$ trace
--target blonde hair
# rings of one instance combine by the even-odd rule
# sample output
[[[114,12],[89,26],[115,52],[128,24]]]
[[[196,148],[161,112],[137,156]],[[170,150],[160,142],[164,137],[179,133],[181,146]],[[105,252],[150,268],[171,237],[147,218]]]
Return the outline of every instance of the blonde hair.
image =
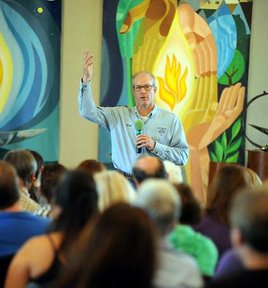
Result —
[[[136,192],[132,186],[129,182],[123,175],[116,171],[111,171],[107,170],[109,171],[104,171],[99,173],[95,175],[95,179],[99,196],[98,206],[100,211],[104,211],[104,210],[112,205],[120,202],[132,204],[136,198]]]
[[[263,184],[262,181],[255,171],[247,167],[244,167],[246,174],[246,178],[248,179],[249,183],[252,187],[257,186],[261,186]]]

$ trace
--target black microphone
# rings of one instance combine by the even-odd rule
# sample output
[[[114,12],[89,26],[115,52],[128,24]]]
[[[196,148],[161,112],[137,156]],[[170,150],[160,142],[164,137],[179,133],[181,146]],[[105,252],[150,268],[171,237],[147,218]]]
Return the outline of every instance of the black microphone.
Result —
[[[139,119],[134,122],[134,126],[136,131],[136,135],[138,135],[142,134],[142,131],[144,127],[144,122],[141,120]],[[140,154],[142,151],[142,147],[138,148],[137,146],[136,148],[136,152]]]

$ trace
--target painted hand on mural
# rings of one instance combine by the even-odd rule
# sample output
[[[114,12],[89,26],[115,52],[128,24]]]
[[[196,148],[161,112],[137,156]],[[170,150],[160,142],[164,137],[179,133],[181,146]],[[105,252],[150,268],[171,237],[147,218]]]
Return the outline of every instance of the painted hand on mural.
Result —
[[[241,113],[243,109],[244,100],[245,94],[245,87],[241,87],[241,83],[237,83],[236,85],[231,86],[224,89],[221,95],[220,99],[215,115],[210,122],[203,122],[195,126],[189,130],[188,137],[188,141],[191,146],[197,149],[202,149],[206,147],[210,144],[220,135],[234,123],[234,122]],[[203,114],[210,114],[210,106]]]
[[[210,159],[208,151],[208,146],[227,129],[231,126],[240,114],[243,108],[245,93],[245,88],[239,83],[224,89],[220,97],[219,104],[217,98],[218,91],[217,82],[217,69],[216,44],[211,30],[207,23],[187,4],[181,4],[178,9],[180,25],[189,44],[193,53],[197,77],[194,83],[194,92],[189,104],[189,107],[184,115],[182,120],[185,128],[190,149],[190,160],[186,170],[187,177],[197,193],[198,198],[204,203],[206,202],[206,193],[208,182],[209,165]]]
[[[131,40],[136,39],[132,49],[125,49],[125,57],[131,61],[132,73],[142,70],[152,71],[156,76],[159,85],[156,100],[157,105],[165,109],[173,111],[182,121],[190,147],[190,160],[185,168],[187,180],[193,187],[199,199],[204,203],[206,199],[206,193],[210,158],[207,147],[220,135],[233,124],[242,111],[246,89],[239,84],[231,85],[241,80],[233,78],[229,87],[225,88],[218,98],[218,77],[224,73],[232,60],[236,47],[237,33],[227,34],[236,29],[234,18],[224,4],[220,13],[215,7],[215,13],[202,15],[197,12],[187,3],[182,3],[178,5],[178,1],[159,0],[155,1],[145,0],[128,11],[121,27],[119,38],[133,32]],[[126,38],[124,43],[134,43]],[[217,22],[221,24],[218,30]],[[219,69],[223,71],[219,76]],[[127,51],[131,51],[131,55]]]
[[[132,57],[132,73],[134,74],[143,70],[152,71],[157,55],[163,46],[166,40],[176,12],[177,0],[145,0],[138,5],[132,8],[128,11],[123,23],[120,28],[119,41],[125,45],[129,45],[125,43],[128,39],[123,40],[123,35],[135,30],[133,25],[140,20],[141,22],[137,33],[135,46]]]
[[[209,162],[210,160],[207,146],[213,142],[218,137],[227,129],[231,126],[241,113],[243,108],[245,93],[245,89],[239,82],[235,85],[224,89],[221,96],[215,115],[210,122],[202,122],[190,129],[187,134],[187,138],[190,149],[190,166],[188,172],[192,177],[192,185],[198,193],[198,197],[204,204],[206,201],[206,191],[208,183]],[[210,111],[204,111],[204,114],[210,114]],[[207,110],[211,110],[209,106]]]
[[[234,122],[241,113],[243,109],[244,100],[245,94],[245,87],[241,87],[241,83],[237,83],[237,84],[224,89],[221,95],[217,111],[208,128],[206,132],[203,136],[198,146],[199,150],[207,146],[211,143],[220,135],[234,123]]]

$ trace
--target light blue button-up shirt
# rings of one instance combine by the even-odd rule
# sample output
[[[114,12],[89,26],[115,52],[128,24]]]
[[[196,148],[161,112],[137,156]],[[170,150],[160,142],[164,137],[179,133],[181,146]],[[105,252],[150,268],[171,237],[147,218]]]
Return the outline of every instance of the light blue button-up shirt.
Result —
[[[111,107],[106,107],[96,106],[92,96],[91,83],[83,84],[81,82],[78,97],[79,111],[81,116],[109,130],[111,135],[112,159],[114,167],[128,173],[132,173],[132,168],[136,160],[141,154],[136,154],[136,133],[134,124],[137,119],[142,119],[136,107],[132,108],[123,106]],[[177,116],[173,113],[162,109],[155,105],[154,109],[150,113],[144,123],[144,127],[142,133],[152,137],[156,144],[154,150],[150,151],[145,148],[142,149],[142,155],[154,155],[158,157],[162,160],[168,160],[178,165],[185,165],[188,159],[189,152],[183,127]]]

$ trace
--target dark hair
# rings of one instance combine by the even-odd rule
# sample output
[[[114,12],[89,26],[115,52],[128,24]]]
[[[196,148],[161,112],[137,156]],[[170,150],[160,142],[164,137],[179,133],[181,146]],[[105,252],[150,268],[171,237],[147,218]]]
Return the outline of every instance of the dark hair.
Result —
[[[218,170],[211,184],[208,189],[208,200],[206,208],[206,213],[214,217],[220,222],[224,224],[229,224],[229,217],[230,205],[231,201],[236,194],[243,188],[249,185],[245,170],[241,166],[234,164],[230,164],[222,167]]]
[[[192,188],[187,184],[183,183],[177,184],[178,183],[172,185],[176,186],[175,187],[179,195],[182,202],[182,209],[181,214],[178,220],[179,220],[180,223],[190,225],[194,225],[198,224],[201,220],[202,216],[202,211],[201,206],[197,199],[195,197]]]
[[[61,177],[67,170],[62,164],[56,163],[54,164],[49,164],[45,165],[42,173],[41,184],[41,193],[46,199],[48,203],[51,203],[55,196],[57,187],[60,179]]]
[[[65,272],[58,287],[78,287],[105,288],[111,286],[119,288],[123,287],[134,288],[147,288],[152,287],[152,281],[156,265],[156,242],[154,226],[145,211],[139,208],[131,206],[127,204],[121,203],[109,207],[102,213],[90,232],[84,229],[83,240],[85,247],[75,265]]]
[[[32,154],[36,161],[37,165],[36,174],[35,172],[35,177],[38,178],[39,174],[40,174],[42,169],[44,165],[44,161],[42,156],[36,151],[32,150],[26,150],[28,151]]]
[[[61,208],[61,211],[59,215],[53,222],[50,228],[50,231],[59,231],[63,232],[64,238],[60,250],[67,252],[68,248],[74,241],[77,238],[78,234],[93,215],[97,212],[98,196],[94,179],[84,172],[77,170],[72,170],[65,173],[57,188],[55,199],[55,204]]]
[[[167,178],[167,174],[163,161],[156,157],[153,157],[153,158],[157,160],[157,166],[156,164],[155,169],[152,173],[152,171],[149,172],[139,167],[134,166],[132,172],[135,178],[138,183],[141,183],[147,179],[152,178],[161,179],[165,179]],[[145,158],[149,156],[144,156],[139,159]],[[139,160],[138,158],[137,162],[137,164]],[[148,157],[150,157],[151,159],[151,156]]]
[[[92,159],[89,159],[82,161],[78,166],[77,168],[82,169],[88,173],[88,174],[92,176],[97,173],[106,170],[106,168],[104,164],[97,160]]]
[[[242,193],[236,197],[232,203],[230,217],[232,226],[238,229],[242,235],[245,242],[252,248],[260,253],[268,254],[268,190],[262,187],[263,188],[251,188],[246,190]]]
[[[5,209],[11,206],[16,203],[19,199],[20,196],[19,191],[18,184],[18,180],[16,172],[13,166],[8,163],[4,161],[0,161],[0,210]]]
[[[4,160],[11,164],[15,167],[16,170],[18,175],[24,183],[25,186],[28,186],[30,183],[30,177],[36,173],[37,164],[35,159],[31,152],[21,149],[17,149],[19,150],[11,150],[7,152],[4,156]]]
[[[53,163],[51,164],[47,164],[45,165],[42,173],[42,177],[51,176],[57,174],[61,174],[66,171],[67,171],[67,168],[63,165],[59,163]]]

